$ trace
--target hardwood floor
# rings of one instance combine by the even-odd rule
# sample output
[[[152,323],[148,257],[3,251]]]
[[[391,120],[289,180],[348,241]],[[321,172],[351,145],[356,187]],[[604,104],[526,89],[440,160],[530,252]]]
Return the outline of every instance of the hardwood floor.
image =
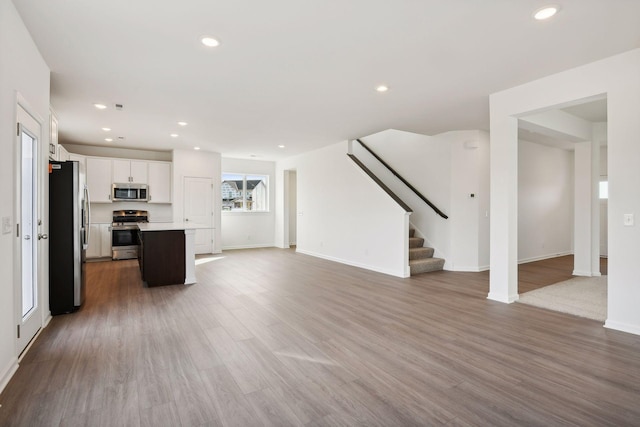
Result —
[[[22,361],[19,369],[0,397],[0,426],[208,426],[212,425],[401,426],[435,425],[458,426],[625,426],[640,425],[640,337],[606,329],[598,322],[517,304],[507,305],[488,300],[488,273],[436,272],[404,280],[279,249],[227,251],[223,255],[199,259],[197,284],[143,288],[136,261],[89,263],[87,303],[78,313],[54,317]]]
[[[527,292],[543,287],[571,279],[574,265],[574,259],[573,255],[569,255],[518,265],[518,290],[519,294]],[[602,275],[606,275],[608,270],[608,258],[600,258],[600,271]]]

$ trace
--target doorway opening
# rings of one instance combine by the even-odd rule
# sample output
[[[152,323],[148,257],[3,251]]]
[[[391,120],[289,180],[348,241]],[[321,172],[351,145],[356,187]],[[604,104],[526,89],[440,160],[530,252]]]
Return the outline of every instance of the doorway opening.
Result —
[[[601,189],[607,174],[607,103],[606,96],[584,102],[547,110],[518,118],[518,290],[520,302],[600,320],[606,320],[607,228],[607,201],[603,201]]]

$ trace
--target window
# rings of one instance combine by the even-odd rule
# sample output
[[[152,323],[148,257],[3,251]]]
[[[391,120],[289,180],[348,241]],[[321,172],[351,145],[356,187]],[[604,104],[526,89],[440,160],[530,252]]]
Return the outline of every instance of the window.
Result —
[[[232,173],[222,173],[222,180],[221,190],[222,198],[222,211],[248,212],[263,212],[268,211],[268,176],[262,175],[234,174]]]

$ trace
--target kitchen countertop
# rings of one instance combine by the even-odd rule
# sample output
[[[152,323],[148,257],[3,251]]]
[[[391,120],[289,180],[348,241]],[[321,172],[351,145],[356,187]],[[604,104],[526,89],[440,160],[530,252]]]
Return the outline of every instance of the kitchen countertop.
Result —
[[[156,231],[179,230],[187,230],[206,229],[213,228],[206,225],[198,224],[191,222],[171,222],[161,223],[157,222],[155,223],[139,223],[137,224],[140,231],[144,232],[149,231]]]

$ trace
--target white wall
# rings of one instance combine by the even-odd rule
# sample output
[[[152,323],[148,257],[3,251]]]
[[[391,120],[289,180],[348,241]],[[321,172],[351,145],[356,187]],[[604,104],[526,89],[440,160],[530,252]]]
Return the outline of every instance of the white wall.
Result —
[[[489,137],[487,132],[479,131],[457,131],[442,135],[448,137],[451,150],[451,193],[450,224],[451,234],[450,243],[451,257],[450,270],[461,271],[480,271],[488,269],[489,263]]]
[[[638,307],[640,292],[638,281],[640,274],[640,225],[624,226],[624,214],[640,215],[640,200],[637,189],[640,176],[637,160],[640,156],[638,137],[640,133],[640,122],[637,117],[640,110],[640,48],[631,51],[560,73],[491,95],[490,100],[491,128],[491,273],[489,299],[512,303],[517,297],[517,188],[512,183],[517,180],[517,117],[552,107],[567,105],[578,100],[596,99],[606,94],[608,113],[608,175],[609,179],[608,264],[608,317],[604,326],[640,335],[640,311]]]
[[[273,247],[275,243],[275,181],[275,162],[269,161],[248,160],[229,158],[222,158],[221,165],[221,173],[255,174],[268,176],[269,194],[269,212],[221,212],[221,226],[222,250],[258,247]]]
[[[158,204],[139,202],[113,202],[111,203],[91,203],[91,223],[112,223],[113,210],[126,210],[124,209],[144,210],[148,211],[149,219],[150,222],[173,222],[173,208],[172,204]]]
[[[0,200],[4,201],[0,207],[0,217],[9,217],[15,225],[16,200],[14,199],[16,142],[16,92],[20,93],[27,101],[32,111],[43,120],[40,138],[42,159],[44,165],[48,159],[49,127],[49,70],[11,1],[7,0],[0,0],[0,145],[2,152],[0,159]],[[16,338],[15,285],[19,280],[14,271],[14,233],[0,235],[0,269],[3,277],[0,283],[0,391],[4,386],[17,367]],[[41,287],[43,315],[49,316],[48,289],[48,250],[45,243],[40,266],[44,286]],[[45,225],[44,230],[48,229],[48,179],[43,179],[43,191],[40,198],[41,214]]]
[[[213,183],[212,195],[214,218],[213,222],[214,232],[214,245],[213,252],[218,253],[222,251],[221,231],[221,192],[220,188],[221,184],[221,157],[219,153],[215,152],[175,149],[173,152],[172,158],[173,164],[173,187],[174,191],[173,198],[173,220],[177,222],[184,222],[184,177],[196,177],[211,178]]]
[[[295,169],[297,177],[297,252],[303,253],[401,277],[408,277],[407,251],[408,214],[382,190],[347,157],[347,141],[277,162],[276,171],[277,182],[276,209],[277,243],[284,248],[285,221],[284,172]]]
[[[573,170],[573,153],[570,151],[521,140],[518,149],[518,262],[528,262],[572,253],[573,231]]]

